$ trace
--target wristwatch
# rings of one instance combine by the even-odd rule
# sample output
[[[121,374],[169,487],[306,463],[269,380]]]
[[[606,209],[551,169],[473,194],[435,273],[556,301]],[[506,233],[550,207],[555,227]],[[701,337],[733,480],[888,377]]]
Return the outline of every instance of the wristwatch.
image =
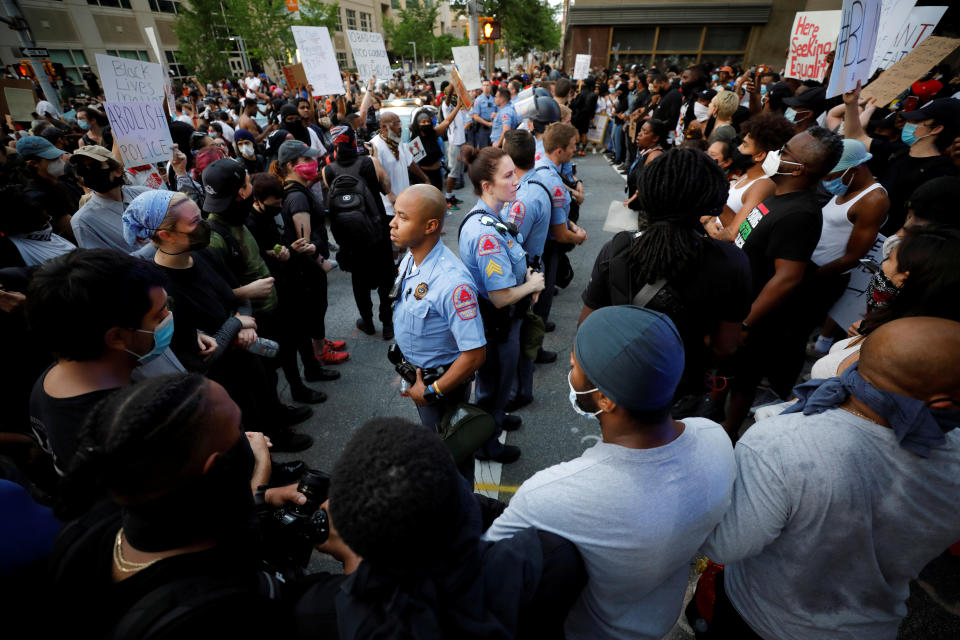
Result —
[[[425,401],[431,404],[437,401],[443,397],[443,395],[439,390],[435,381],[434,383],[426,387],[426,389],[423,395]]]

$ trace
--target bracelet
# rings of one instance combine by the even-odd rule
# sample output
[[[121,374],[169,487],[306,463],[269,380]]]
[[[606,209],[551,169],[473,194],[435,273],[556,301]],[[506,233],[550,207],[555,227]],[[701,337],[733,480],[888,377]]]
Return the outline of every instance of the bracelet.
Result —
[[[443,397],[443,395],[441,391],[440,391],[436,382],[434,382],[430,387],[437,395],[439,397]]]
[[[750,331],[751,327],[751,325],[750,325],[745,322],[741,322],[741,329],[745,331]]]

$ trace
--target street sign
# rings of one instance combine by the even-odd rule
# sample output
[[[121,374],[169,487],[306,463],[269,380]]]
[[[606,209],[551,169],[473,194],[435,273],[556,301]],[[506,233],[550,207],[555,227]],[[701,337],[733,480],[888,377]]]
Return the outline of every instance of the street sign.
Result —
[[[20,51],[22,56],[29,57],[48,57],[50,52],[45,48],[34,48],[20,47]]]

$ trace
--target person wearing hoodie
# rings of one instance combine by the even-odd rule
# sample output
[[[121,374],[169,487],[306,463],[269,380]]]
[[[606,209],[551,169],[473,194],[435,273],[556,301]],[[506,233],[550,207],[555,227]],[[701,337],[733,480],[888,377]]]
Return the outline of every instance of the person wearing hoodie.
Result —
[[[267,170],[267,160],[263,155],[257,152],[255,141],[255,137],[248,131],[244,129],[237,129],[234,134],[234,144],[237,154],[237,158],[249,174],[260,173]]]

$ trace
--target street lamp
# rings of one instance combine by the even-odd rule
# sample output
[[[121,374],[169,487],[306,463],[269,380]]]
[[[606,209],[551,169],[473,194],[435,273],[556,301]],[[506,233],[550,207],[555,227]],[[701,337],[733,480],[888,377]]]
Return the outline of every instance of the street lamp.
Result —
[[[408,41],[408,44],[410,44],[413,46],[414,56],[413,63],[414,61],[414,73],[416,73],[417,61],[416,43],[412,41]]]
[[[244,66],[244,72],[250,71],[251,69],[248,58],[247,57],[244,40],[243,40],[242,36],[230,36],[227,38],[231,41],[236,41],[239,45],[242,62]]]

